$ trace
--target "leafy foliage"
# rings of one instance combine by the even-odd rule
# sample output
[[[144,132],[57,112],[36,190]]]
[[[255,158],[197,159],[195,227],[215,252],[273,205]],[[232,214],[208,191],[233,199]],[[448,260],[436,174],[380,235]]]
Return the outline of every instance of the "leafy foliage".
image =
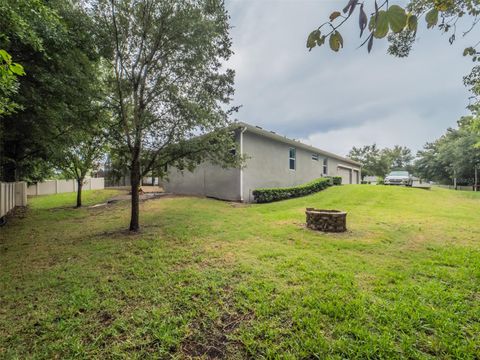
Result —
[[[469,116],[463,118],[458,122],[459,126],[457,129],[449,128],[445,134],[434,142],[426,144],[423,150],[418,152],[418,158],[415,164],[416,172],[423,178],[451,185],[453,177],[457,177],[457,184],[462,185],[472,185],[474,182],[475,168],[480,169],[480,148],[475,146],[479,139],[479,134],[475,130],[476,118]]]
[[[386,148],[382,149],[378,148],[376,144],[368,145],[360,148],[354,147],[351,149],[348,156],[352,159],[361,163],[362,165],[362,176],[376,176],[385,177],[391,170],[406,170],[411,172],[413,169],[413,159],[414,157],[409,148],[396,145],[392,148]]]
[[[450,43],[454,42],[457,29],[456,24],[459,18],[467,15],[473,17],[472,28],[478,23],[476,19],[480,12],[480,3],[475,0],[456,1],[448,0],[412,0],[404,7],[384,1],[380,4],[375,0],[373,2],[371,15],[369,20],[364,7],[366,2],[361,2],[357,0],[348,0],[347,4],[342,11],[335,11],[329,16],[329,20],[322,24],[310,34],[307,46],[310,50],[316,46],[321,46],[324,42],[313,41],[311,35],[315,33],[315,39],[320,39],[321,32],[324,27],[328,27],[329,31],[322,35],[323,38],[330,37],[330,48],[337,53],[340,48],[336,39],[342,38],[338,30],[358,9],[358,22],[361,39],[368,24],[368,33],[360,46],[367,44],[368,52],[372,51],[373,39],[382,39],[389,35],[408,33],[415,38],[418,27],[419,18],[423,17],[428,29],[438,27],[442,32],[452,34],[449,38]],[[395,48],[399,48],[398,43],[388,51],[396,56]],[[398,40],[407,37],[401,36],[396,38],[389,36],[389,40],[394,39]],[[464,35],[470,32],[471,28],[464,32]]]
[[[106,148],[106,139],[102,129],[96,129],[87,131],[76,131],[70,139],[68,144],[60,149],[52,158],[52,164],[55,168],[60,169],[65,176],[69,179],[75,179],[77,182],[77,207],[82,206],[82,186],[88,173],[99,168],[101,159],[103,158]]]
[[[4,48],[13,58],[21,63],[25,69],[26,75],[19,78],[18,92],[13,99],[23,109],[2,119],[3,128],[0,159],[3,179],[10,181],[20,180],[37,181],[50,172],[51,166],[47,159],[52,157],[52,149],[57,151],[64,146],[69,135],[86,122],[90,106],[98,78],[98,70],[99,54],[93,34],[94,27],[91,19],[79,5],[66,0],[37,1],[20,0],[11,2],[0,2],[0,48]]]
[[[308,183],[297,186],[284,188],[267,188],[257,189],[253,191],[254,200],[258,203],[265,203],[282,200],[304,196],[323,190],[329,186],[334,185],[332,179],[326,178],[320,178],[315,180]],[[341,177],[340,179],[340,185],[341,183]],[[338,185],[338,180],[336,180],[336,181]]]
[[[13,62],[11,55],[4,50],[0,49],[0,118],[14,112],[20,106],[11,100],[12,95],[18,91],[18,84],[17,77],[25,75],[25,73],[22,65]]]
[[[333,185],[341,185],[342,183],[342,177],[340,176],[327,176],[326,178],[332,179],[331,180]]]

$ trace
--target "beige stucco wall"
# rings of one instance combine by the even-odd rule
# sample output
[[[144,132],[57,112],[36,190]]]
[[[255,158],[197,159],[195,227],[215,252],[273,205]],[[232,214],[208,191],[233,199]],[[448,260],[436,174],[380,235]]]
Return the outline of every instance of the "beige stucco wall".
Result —
[[[351,177],[352,181],[351,184],[359,184],[361,177],[361,170],[359,166],[338,159],[332,158],[328,158],[328,176],[342,176],[342,184],[349,184],[350,176],[350,172],[352,173]],[[358,172],[358,176],[356,175]]]
[[[162,185],[166,192],[178,194],[197,195],[236,201],[240,200],[240,169],[232,168],[225,169],[220,166],[210,164],[206,162],[199,165],[191,172],[187,170],[181,171],[175,168],[169,168],[168,177],[162,181]]]
[[[323,168],[323,158],[320,154],[318,161],[312,160],[312,152],[297,147],[258,135],[247,131],[243,135],[243,152],[249,157],[246,162],[243,172],[243,199],[248,202],[253,201],[252,191],[259,188],[284,187],[298,185],[313,180],[322,176]],[[289,148],[295,147],[296,151],[296,170],[289,170]]]

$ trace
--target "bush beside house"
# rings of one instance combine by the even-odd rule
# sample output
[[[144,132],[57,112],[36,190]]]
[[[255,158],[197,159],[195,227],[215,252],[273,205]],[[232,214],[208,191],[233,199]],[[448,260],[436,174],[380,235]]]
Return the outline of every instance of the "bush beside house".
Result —
[[[257,189],[253,191],[254,200],[258,203],[265,203],[298,197],[305,196],[322,190],[332,185],[341,185],[341,177],[324,177],[312,181],[308,183],[297,186],[285,188],[269,188]]]
[[[342,177],[340,176],[334,176],[330,177],[327,177],[333,180],[332,181],[333,185],[341,185],[342,183]]]

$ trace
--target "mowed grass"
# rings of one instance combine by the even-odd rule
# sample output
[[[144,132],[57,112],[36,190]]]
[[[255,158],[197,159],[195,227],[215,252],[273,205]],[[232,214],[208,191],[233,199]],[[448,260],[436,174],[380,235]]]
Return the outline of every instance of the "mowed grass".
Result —
[[[182,197],[151,200],[141,204],[142,233],[128,235],[129,203],[122,202],[106,207],[77,209],[67,208],[67,196],[34,198],[25,216],[10,219],[0,232],[0,358],[224,358],[228,359],[259,358],[380,359],[406,358],[479,359],[480,352],[480,194],[439,189],[425,190],[396,187],[351,185],[332,188],[308,197],[263,205],[244,205],[207,199]],[[342,209],[348,211],[348,232],[343,234],[321,234],[304,228],[306,207]],[[92,199],[105,199],[105,192],[96,192]]]
[[[59,193],[61,194],[47,195],[43,195],[29,198],[29,207],[33,209],[42,209],[57,208],[72,207],[76,207],[76,193]],[[98,191],[84,190],[82,193],[82,205],[87,206],[102,203],[117,195],[127,193],[123,190],[111,189],[104,189],[106,190]]]

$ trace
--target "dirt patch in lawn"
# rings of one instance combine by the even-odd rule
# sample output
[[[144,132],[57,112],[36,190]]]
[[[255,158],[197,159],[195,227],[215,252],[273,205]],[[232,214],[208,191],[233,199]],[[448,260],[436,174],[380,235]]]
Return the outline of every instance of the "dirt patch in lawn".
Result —
[[[253,318],[253,314],[249,313],[243,314],[225,312],[218,320],[213,323],[203,322],[197,322],[192,325],[193,334],[187,337],[183,342],[181,347],[184,354],[189,357],[200,357],[210,359],[227,359],[239,354],[243,352],[243,344],[237,340],[231,338],[230,336],[242,323],[247,322]]]
[[[223,307],[221,315],[216,320],[206,319],[201,317],[196,319],[190,326],[191,334],[185,338],[181,345],[181,351],[187,357],[198,357],[208,359],[228,359],[236,357],[241,354],[246,355],[242,343],[234,338],[233,334],[242,324],[247,323],[254,318],[253,312],[249,312],[241,313],[235,309],[232,294],[232,289],[228,286],[225,290],[225,299],[218,304]]]

